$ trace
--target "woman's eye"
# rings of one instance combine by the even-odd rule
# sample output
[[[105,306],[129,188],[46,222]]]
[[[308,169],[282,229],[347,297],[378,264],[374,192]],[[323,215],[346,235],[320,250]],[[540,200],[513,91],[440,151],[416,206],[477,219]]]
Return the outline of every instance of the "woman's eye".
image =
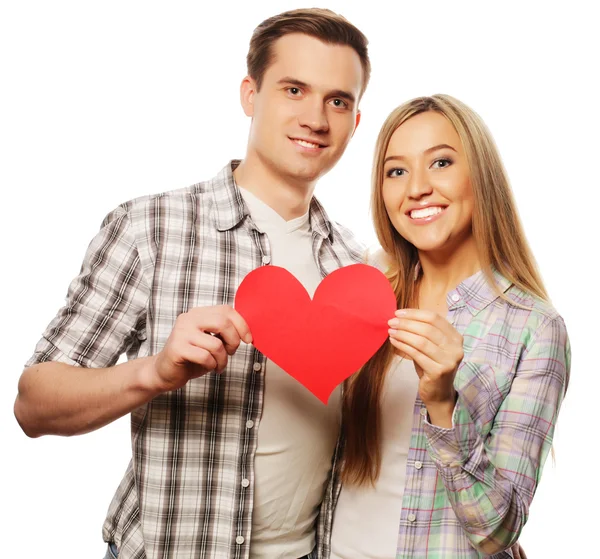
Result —
[[[394,168],[389,170],[385,175],[390,178],[402,176],[407,172],[403,169],[399,168]]]
[[[453,163],[450,159],[439,159],[434,162],[433,165],[434,168],[443,168],[447,167]]]

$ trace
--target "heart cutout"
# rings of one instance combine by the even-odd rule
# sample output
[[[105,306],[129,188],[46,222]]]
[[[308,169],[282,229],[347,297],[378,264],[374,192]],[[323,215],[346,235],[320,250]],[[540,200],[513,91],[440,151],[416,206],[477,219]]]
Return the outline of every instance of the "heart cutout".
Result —
[[[387,278],[376,268],[363,264],[355,264],[335,270],[319,284],[312,299],[299,281],[284,268],[270,265],[261,267],[249,273],[240,284],[235,297],[235,308],[247,322],[253,337],[253,345],[276,364],[301,383],[325,404],[335,387],[355,372],[372,357],[388,337],[388,320],[393,317],[396,309],[396,298]]]

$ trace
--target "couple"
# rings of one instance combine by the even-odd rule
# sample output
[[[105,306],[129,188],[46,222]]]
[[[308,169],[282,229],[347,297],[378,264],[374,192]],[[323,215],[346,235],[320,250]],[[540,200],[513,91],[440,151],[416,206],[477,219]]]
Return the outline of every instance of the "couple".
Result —
[[[569,346],[564,323],[550,304],[525,239],[497,150],[478,115],[448,95],[417,99],[400,106],[385,121],[377,142],[373,172],[372,208],[381,250],[366,259],[385,272],[395,291],[399,310],[390,320],[389,339],[364,367],[333,393],[327,407],[252,346],[252,332],[232,306],[237,287],[250,270],[270,264],[287,268],[312,294],[324,276],[340,267],[365,260],[364,250],[348,230],[330,221],[313,194],[316,181],[338,162],[360,121],[359,102],[369,80],[370,66],[365,35],[343,18],[325,9],[291,11],[268,19],[255,29],[247,58],[248,75],[241,83],[241,104],[251,123],[246,157],[228,164],[215,178],[184,189],[126,202],[109,214],[90,245],[81,270],[69,287],[67,302],[47,328],[20,380],[15,415],[28,436],[82,434],[131,413],[132,458],[112,501],[102,530],[109,558],[430,558],[513,557],[549,448],[569,373]],[[130,360],[115,366],[124,351]]]

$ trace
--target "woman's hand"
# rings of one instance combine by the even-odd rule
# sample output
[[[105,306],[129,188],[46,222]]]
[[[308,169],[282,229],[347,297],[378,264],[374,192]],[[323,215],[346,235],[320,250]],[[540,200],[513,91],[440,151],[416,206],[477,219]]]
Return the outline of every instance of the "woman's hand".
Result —
[[[457,395],[453,385],[457,369],[464,356],[463,347],[463,338],[449,322],[438,314],[432,311],[417,309],[403,309],[396,312],[396,317],[388,321],[390,341],[396,349],[398,354],[407,356],[413,360],[419,379],[419,394],[427,408],[432,423],[447,427],[452,426],[452,414],[456,401]]]

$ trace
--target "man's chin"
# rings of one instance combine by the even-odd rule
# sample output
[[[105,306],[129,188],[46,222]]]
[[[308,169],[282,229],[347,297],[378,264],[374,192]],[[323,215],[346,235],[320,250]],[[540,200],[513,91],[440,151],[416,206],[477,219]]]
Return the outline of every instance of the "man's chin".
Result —
[[[313,182],[317,181],[329,172],[333,166],[333,165],[322,166],[311,165],[307,166],[302,166],[293,168],[290,168],[290,177],[298,181]]]

